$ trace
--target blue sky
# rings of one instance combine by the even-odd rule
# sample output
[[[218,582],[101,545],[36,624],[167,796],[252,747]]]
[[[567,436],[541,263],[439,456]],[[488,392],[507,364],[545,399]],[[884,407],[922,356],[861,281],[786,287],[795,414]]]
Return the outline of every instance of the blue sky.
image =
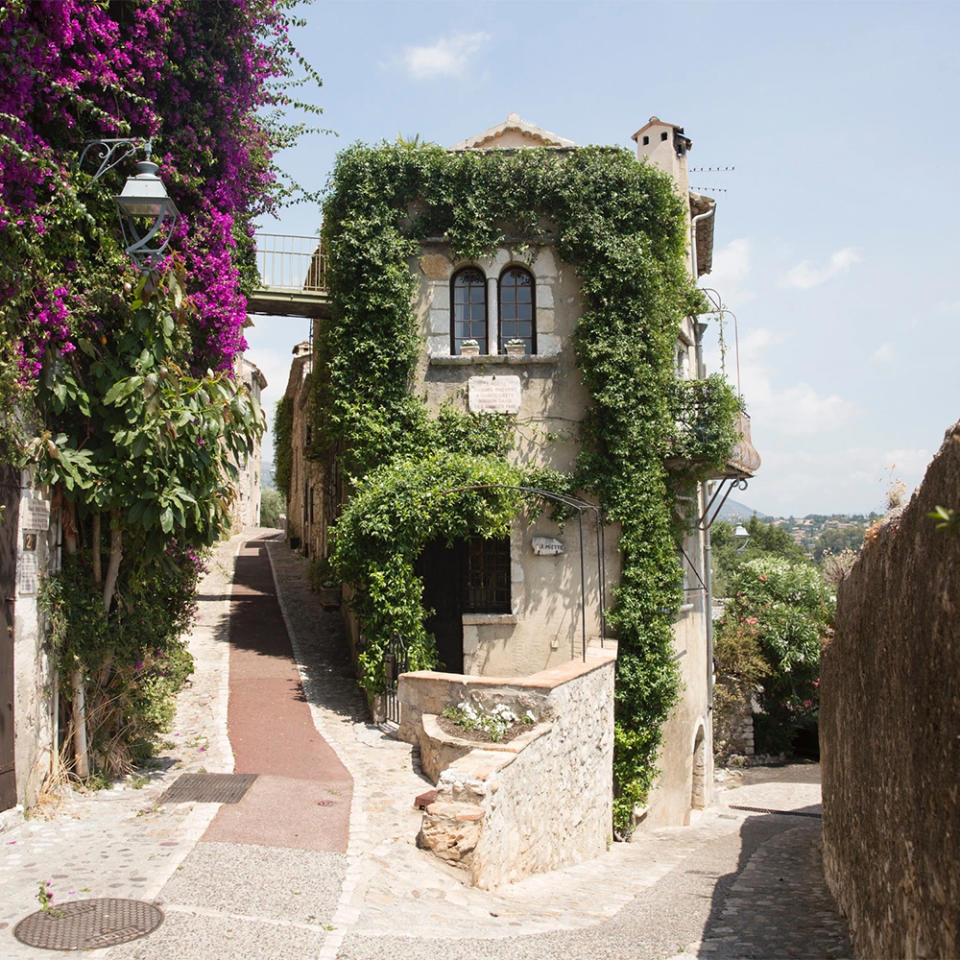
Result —
[[[629,137],[653,115],[683,126],[692,140],[691,167],[735,167],[732,172],[691,174],[691,184],[717,199],[714,270],[703,283],[717,290],[737,318],[741,383],[763,467],[739,500],[772,515],[868,511],[880,508],[892,476],[915,487],[948,426],[959,417],[956,328],[960,320],[954,174],[960,145],[955,106],[960,90],[955,52],[960,5],[929,3],[712,3],[368,2],[316,2],[301,9],[308,23],[294,38],[325,83],[312,97],[337,135],[314,135],[280,157],[281,165],[309,189],[323,188],[338,151],[353,143],[419,137],[448,146],[505,119],[510,112],[581,144],[633,144]],[[286,383],[291,348],[307,334],[306,321],[259,317],[248,335],[249,355],[271,381],[264,400],[270,414]],[[319,210],[305,204],[264,225],[271,232],[314,234],[319,227]],[[726,356],[727,373],[735,380],[735,351]]]

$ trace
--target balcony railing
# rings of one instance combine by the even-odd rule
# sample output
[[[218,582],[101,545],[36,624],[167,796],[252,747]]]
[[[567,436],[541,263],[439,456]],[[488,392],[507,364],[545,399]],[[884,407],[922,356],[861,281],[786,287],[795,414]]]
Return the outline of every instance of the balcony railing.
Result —
[[[256,233],[254,239],[256,250],[256,260],[261,279],[262,288],[266,291],[297,293],[325,293],[325,268],[323,252],[317,237]]]
[[[749,416],[741,410],[732,389],[721,376],[715,374],[704,379],[675,381],[674,404],[675,430],[672,455],[667,461],[668,466],[683,470],[699,465],[701,474],[712,479],[728,477],[751,478],[760,466],[760,458],[751,441]]]

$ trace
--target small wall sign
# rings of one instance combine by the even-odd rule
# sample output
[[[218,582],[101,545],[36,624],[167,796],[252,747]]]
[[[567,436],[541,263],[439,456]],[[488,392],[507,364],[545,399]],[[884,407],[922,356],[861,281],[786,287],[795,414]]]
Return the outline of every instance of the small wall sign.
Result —
[[[49,529],[50,517],[50,504],[47,500],[30,498],[21,501],[21,513],[23,517],[22,525],[24,529],[39,531],[45,531]]]
[[[520,377],[515,375],[500,375],[498,376],[471,376],[468,381],[468,405],[471,412],[510,413],[519,413],[521,401],[521,386]]]
[[[540,556],[556,556],[565,553],[565,549],[562,541],[557,538],[538,536],[532,537],[532,546],[534,554]]]

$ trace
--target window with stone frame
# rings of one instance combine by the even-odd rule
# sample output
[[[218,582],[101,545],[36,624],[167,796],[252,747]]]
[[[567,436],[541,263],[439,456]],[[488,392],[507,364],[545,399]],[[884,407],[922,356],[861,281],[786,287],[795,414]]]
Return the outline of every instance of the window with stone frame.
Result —
[[[509,267],[501,274],[498,287],[499,313],[499,353],[505,353],[507,341],[518,340],[523,341],[525,354],[531,355],[536,353],[536,335],[535,284],[532,276],[527,270],[517,267]]]
[[[467,541],[466,574],[464,611],[472,613],[511,613],[510,550],[509,537],[490,539],[475,537]]]
[[[476,340],[481,354],[488,354],[488,328],[486,286],[486,278],[480,270],[474,267],[468,267],[458,271],[451,280],[451,355],[458,355],[462,354],[462,345],[465,340]]]

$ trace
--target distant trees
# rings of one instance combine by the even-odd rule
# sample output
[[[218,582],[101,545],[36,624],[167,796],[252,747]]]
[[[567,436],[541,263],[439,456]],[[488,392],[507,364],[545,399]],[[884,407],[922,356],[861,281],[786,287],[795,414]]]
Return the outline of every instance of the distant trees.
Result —
[[[818,562],[822,561],[826,553],[839,554],[848,549],[858,553],[862,545],[865,532],[865,524],[849,524],[847,525],[827,528],[817,538],[813,553],[814,560]]]
[[[714,595],[727,598],[723,616],[717,623],[714,649],[716,678],[715,711],[717,727],[723,727],[737,712],[748,711],[755,695],[762,711],[755,723],[757,751],[771,753],[789,752],[797,729],[815,725],[818,713],[818,682],[820,642],[832,623],[833,610],[826,579],[787,530],[752,516],[745,526],[750,539],[738,545],[733,526],[717,522],[711,530]]]
[[[795,563],[807,563],[808,559],[803,550],[794,540],[790,533],[774,524],[761,521],[758,517],[752,516],[744,526],[750,538],[743,544],[738,543],[734,535],[735,527],[725,522],[716,522],[711,529],[713,596],[724,597],[729,594],[729,587],[732,579],[744,562],[764,557],[779,557]]]
[[[280,526],[280,519],[286,510],[286,499],[282,493],[273,487],[264,487],[261,492],[260,526],[265,527],[275,528]]]

